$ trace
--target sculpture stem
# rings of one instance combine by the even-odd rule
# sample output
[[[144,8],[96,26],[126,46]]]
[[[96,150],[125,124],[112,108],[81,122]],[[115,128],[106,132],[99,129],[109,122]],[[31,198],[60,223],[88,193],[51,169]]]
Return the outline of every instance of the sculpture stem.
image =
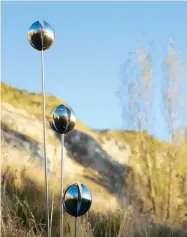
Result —
[[[63,237],[63,196],[64,180],[64,134],[61,134],[61,194],[60,209],[60,237]]]
[[[75,217],[75,237],[78,237],[78,217]]]
[[[45,98],[44,81],[44,65],[43,48],[43,41],[42,28],[41,31],[41,38],[42,42],[41,59],[41,66],[42,82],[42,86],[43,104],[43,134],[44,152],[45,170],[45,186],[46,202],[47,220],[47,237],[50,237],[50,228],[49,211],[49,202],[48,185],[48,168],[47,163],[46,146],[46,119],[45,102]]]

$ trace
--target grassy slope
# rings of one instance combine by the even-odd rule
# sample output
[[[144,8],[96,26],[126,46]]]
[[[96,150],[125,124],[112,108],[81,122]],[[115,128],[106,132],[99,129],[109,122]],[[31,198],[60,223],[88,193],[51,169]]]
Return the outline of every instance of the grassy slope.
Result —
[[[33,115],[42,120],[42,94],[36,93],[32,93],[18,89],[1,81],[1,98],[2,102],[6,102],[10,104],[19,109],[24,109],[28,113]],[[132,148],[136,146],[139,142],[139,136],[138,132],[130,130],[93,130],[89,128],[77,118],[76,127],[77,129],[90,135],[95,139],[96,139],[98,143],[102,144],[102,138],[109,139],[113,139],[120,142],[124,143],[128,143]],[[46,95],[46,115],[47,118],[52,108],[62,103],[67,104],[65,101],[54,96],[50,95]],[[149,139],[148,140],[149,145],[153,146],[163,152],[167,151],[168,147],[168,143],[160,140],[148,134]],[[141,134],[147,134],[144,130]]]
[[[42,119],[42,94],[36,93],[32,93],[18,89],[1,81],[1,98],[2,102],[6,102],[10,104],[19,109],[23,109],[30,114],[37,117],[37,118]],[[90,135],[95,139],[101,144],[102,142],[102,138],[109,139],[113,139],[120,142],[128,143],[132,148],[136,146],[140,141],[140,135],[137,131],[127,130],[93,130],[89,128],[83,123],[78,118],[77,120],[76,127],[77,129]],[[154,149],[165,153],[168,149],[168,143],[160,140],[148,134],[148,138],[147,140],[148,144],[146,145],[156,148]],[[51,95],[46,95],[46,116],[48,116],[52,108],[62,103],[67,104],[63,100]],[[142,136],[143,135],[147,134],[146,130],[141,132]],[[174,147],[173,145],[169,146],[170,148]]]
[[[35,93],[31,93],[18,89],[3,82],[1,82],[1,89],[2,101],[11,105],[28,113],[42,120],[42,95]],[[88,180],[81,176],[82,175],[77,174],[76,179],[88,185],[92,191],[99,193],[103,197],[112,198],[112,196],[105,188],[98,184],[94,182]],[[54,96],[46,95],[46,114],[49,114],[51,109],[55,106],[59,105],[61,103],[65,103],[64,101],[59,99]],[[93,136],[97,137],[97,133],[93,131],[86,126],[78,119],[77,121],[76,128],[80,130]],[[15,166],[18,169],[18,165],[15,160],[15,164],[11,162],[11,164],[4,162],[4,166],[3,169],[5,170],[9,168],[10,173],[14,173]],[[96,179],[97,175],[93,170],[87,168],[84,172],[85,176],[91,177],[91,178],[95,177]],[[29,170],[27,166],[27,171],[29,178],[36,182],[35,174],[33,178],[32,172],[32,168]],[[39,178],[43,181],[36,180],[41,189],[44,182],[43,177],[37,176],[37,180]],[[37,143],[38,142],[32,137],[28,135],[23,135],[27,138],[32,141]],[[2,125],[11,129],[10,125],[3,121]],[[4,148],[2,150],[6,152],[6,156],[10,156],[8,149]],[[58,140],[54,140],[54,136],[51,140],[53,145],[55,141],[58,142]],[[68,179],[68,183],[71,183],[70,176]],[[21,173],[23,167],[19,167]],[[101,198],[101,201],[103,201],[104,198]],[[60,187],[58,185],[58,191]],[[76,163],[77,167],[79,165]],[[23,177],[21,179],[23,182]]]
[[[2,102],[6,102],[12,105],[17,108],[22,109],[23,109],[30,114],[31,114],[41,119],[42,117],[42,94],[40,93],[32,93],[25,91],[19,89],[5,83],[6,82],[1,82],[1,98]],[[128,143],[132,145],[136,143],[137,133],[136,131],[132,131],[116,130],[117,131],[105,130],[101,131],[93,130],[89,128],[83,123],[78,119],[77,118],[76,128],[83,132],[87,133],[93,136],[99,143],[99,137],[113,138],[113,139]],[[46,95],[46,116],[48,117],[49,114],[53,107],[54,107],[62,103],[67,104],[65,101],[54,96],[50,95]],[[159,146],[163,144],[163,142],[157,140],[152,137],[153,138],[155,142],[159,142]]]
[[[42,94],[30,93],[26,92],[13,87],[1,81],[1,89],[2,101],[10,104],[18,108],[23,109],[29,113],[39,118],[43,117],[42,116]],[[20,195],[16,188],[12,196],[12,181],[10,187],[6,178],[6,176],[4,180],[5,185],[6,197],[4,204],[5,213],[7,213],[10,217],[13,210],[16,218],[21,217],[23,220],[29,216],[24,216],[26,210],[30,216],[34,212],[34,218],[37,223],[42,223],[46,221],[40,220],[44,213],[39,213],[34,209],[37,209],[36,205],[32,206],[35,202],[42,204],[44,199],[43,194],[41,194],[41,203],[38,197],[40,196],[36,195],[36,199],[34,202],[28,203],[31,209],[32,213],[27,210],[23,204],[29,202],[26,197],[31,194],[25,195],[25,189],[21,189]],[[86,126],[78,119],[76,127],[80,130],[89,134],[93,136],[100,141],[100,138],[104,137],[107,138],[112,138],[118,141],[125,142],[129,143],[132,147],[137,145],[139,142],[139,134],[135,131],[94,131],[90,129]],[[173,148],[175,146],[168,146],[168,144],[157,139],[151,136],[149,136],[147,147],[149,145],[151,149],[161,152],[165,152],[169,149]],[[159,176],[154,177],[155,173],[155,167],[153,167],[153,172],[152,176],[155,187],[158,188],[158,198],[159,198],[164,198],[159,195],[167,188],[161,189],[163,188],[157,185],[158,181],[158,177],[161,177],[161,183],[163,182],[161,175],[163,176],[163,181],[166,177],[163,172],[166,172],[165,167],[167,163],[167,159],[160,170],[159,167]],[[46,109],[48,114],[53,107],[64,102],[62,100],[50,95],[46,95]],[[186,149],[184,148],[181,150],[177,160],[176,167],[177,171],[182,174],[186,160]],[[165,237],[174,236],[179,237],[180,235],[178,233],[175,235],[170,234],[164,235],[164,232],[158,232],[161,234],[155,234],[157,230],[154,230],[154,234],[143,235],[143,236],[167,236]],[[10,188],[11,190],[9,199],[11,199],[9,203],[14,206],[8,206],[7,197],[7,192]],[[106,224],[101,221],[97,223],[99,231],[101,229],[101,225],[103,225],[103,229],[105,229]],[[133,231],[135,230],[135,226],[127,223],[126,219],[125,225],[129,231],[131,225],[133,226]],[[136,235],[131,233],[126,232],[127,236],[131,236],[133,237],[142,235]],[[138,214],[136,214],[135,217],[130,217],[130,221],[134,222]],[[54,222],[58,223],[59,217],[57,216],[54,220]],[[92,228],[95,222],[96,224],[98,217],[93,220]],[[106,235],[96,234],[93,236],[108,236]],[[5,170],[4,174],[8,174],[7,170]],[[159,199],[158,202],[161,207],[163,206],[160,203]],[[136,159],[134,158],[134,162],[136,165]],[[176,188],[175,192],[178,192],[178,188]],[[182,198],[186,201],[186,196]],[[13,236],[21,236],[20,234],[18,235],[12,235]],[[58,236],[58,234],[54,234],[53,236]],[[80,236],[89,236],[87,234]],[[13,200],[18,197],[20,199]],[[21,205],[17,202],[21,201]],[[17,180],[13,178],[14,182]],[[37,192],[35,189],[33,193]],[[178,216],[177,218],[183,218]],[[94,228],[91,230],[94,232]],[[185,234],[180,236],[186,236]],[[56,198],[58,199],[58,194]],[[20,216],[20,211],[22,213]],[[11,235],[6,235],[10,237]],[[20,200],[21,197],[23,200]],[[23,235],[24,237],[27,235]]]

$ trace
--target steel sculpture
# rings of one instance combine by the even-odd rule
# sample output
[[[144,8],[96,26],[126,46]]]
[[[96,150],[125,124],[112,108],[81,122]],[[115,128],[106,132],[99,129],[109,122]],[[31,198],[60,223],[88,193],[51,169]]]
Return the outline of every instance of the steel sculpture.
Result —
[[[70,215],[75,217],[75,237],[79,236],[78,235],[78,217],[83,215],[90,209],[92,202],[92,197],[90,192],[88,188],[83,184],[78,185],[80,184],[75,183],[75,184],[70,185],[66,190],[63,197],[63,205],[66,212]]]
[[[74,112],[72,108],[69,107],[64,105],[65,104],[61,104],[56,107],[52,109],[51,114],[50,112],[49,123],[50,125],[53,130],[61,135],[61,202],[62,204],[63,199],[63,195],[64,177],[64,134],[66,134],[70,132],[75,127],[76,123],[76,117]],[[60,236],[62,237],[63,235],[63,208],[61,204],[60,210]]]
[[[39,21],[35,21],[30,27],[28,31],[28,39],[31,46],[35,49],[39,51],[41,51],[41,76],[42,86],[43,106],[43,136],[44,150],[45,170],[45,187],[46,201],[47,221],[47,237],[51,236],[50,235],[50,227],[49,208],[49,204],[48,183],[48,167],[46,151],[46,120],[45,103],[45,99],[44,78],[44,62],[43,51],[49,49],[53,42],[55,38],[55,33],[51,26],[46,22],[45,21],[41,22]]]

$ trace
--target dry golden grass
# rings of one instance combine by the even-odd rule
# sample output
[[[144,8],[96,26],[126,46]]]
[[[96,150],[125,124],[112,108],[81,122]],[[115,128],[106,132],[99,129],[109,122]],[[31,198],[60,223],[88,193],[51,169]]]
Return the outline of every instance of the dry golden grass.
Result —
[[[36,164],[30,164],[27,166],[10,163],[8,157],[9,156],[5,146],[2,155],[2,165],[1,169],[2,175],[1,189],[2,197],[1,204],[2,206],[1,233],[3,237],[42,237],[46,236],[46,217],[45,206],[44,183],[44,179],[42,175],[43,170],[38,168]],[[104,204],[99,207],[90,210],[89,213],[79,219],[79,237],[138,237],[142,236],[149,237],[183,237],[187,236],[184,232],[172,228],[166,225],[155,224],[150,217],[149,214],[140,214],[136,209],[136,199],[131,206],[124,206],[123,209],[119,209],[115,211],[104,210]],[[56,176],[50,176],[49,180],[50,194],[50,207],[52,223],[51,226],[51,233],[53,237],[59,237],[59,206],[60,202],[59,189],[59,182],[56,178]],[[66,234],[65,237],[74,237],[74,219],[65,213],[65,223],[64,230]],[[109,202],[110,200],[106,198],[105,202]],[[102,190],[100,194],[102,196]]]

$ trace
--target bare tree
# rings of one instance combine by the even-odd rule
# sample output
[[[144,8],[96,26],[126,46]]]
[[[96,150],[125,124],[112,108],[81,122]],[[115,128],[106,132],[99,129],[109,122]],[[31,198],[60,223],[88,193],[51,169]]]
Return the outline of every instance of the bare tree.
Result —
[[[182,79],[182,65],[180,53],[176,51],[173,40],[169,40],[167,55],[167,62],[165,66],[164,72],[166,72],[166,80],[160,80],[164,83],[161,84],[163,99],[163,113],[165,117],[166,127],[168,131],[168,143],[161,142],[149,134],[152,126],[152,108],[154,104],[154,89],[155,81],[153,81],[152,62],[152,49],[147,50],[141,46],[135,53],[130,53],[129,58],[122,69],[122,78],[120,87],[118,94],[121,103],[123,114],[123,119],[126,124],[126,129],[133,129],[137,131],[136,146],[132,147],[133,157],[131,164],[135,173],[132,186],[133,185],[144,202],[144,205],[147,205],[157,219],[162,220],[168,220],[176,217],[179,208],[176,203],[179,197],[184,199],[186,190],[183,186],[187,181],[185,169],[181,164],[186,164],[187,171],[187,162],[184,158],[186,154],[187,150],[183,149],[177,142],[177,129],[182,130],[185,124],[185,119],[184,100],[183,95],[184,95]],[[179,182],[177,175],[181,177]]]
[[[135,53],[131,53],[129,59],[125,64],[123,69],[125,73],[123,76],[122,83],[118,94],[121,102],[122,102],[123,114],[124,120],[130,121],[130,126],[137,131],[138,135],[137,148],[138,150],[136,156],[139,157],[139,161],[137,163],[137,168],[141,162],[141,166],[142,172],[146,171],[146,177],[142,181],[147,188],[147,196],[151,203],[151,209],[156,216],[155,190],[152,178],[152,166],[150,158],[150,154],[148,145],[148,141],[149,137],[147,132],[150,126],[152,98],[151,93],[152,93],[151,86],[152,71],[151,66],[151,51],[143,49],[141,44],[139,44],[139,49]],[[140,176],[135,180],[140,180]]]
[[[167,59],[166,68],[166,79],[163,85],[163,93],[164,111],[166,124],[168,131],[168,144],[177,144],[177,138],[176,134],[178,129],[182,129],[182,125],[184,120],[183,116],[182,97],[182,86],[183,88],[182,79],[182,65],[180,53],[176,49],[174,40],[170,37],[168,45]],[[172,214],[172,197],[174,186],[173,188],[174,182],[175,166],[175,162],[178,156],[177,153],[177,149],[174,149],[174,146],[168,146],[167,156],[169,160],[168,164],[169,166],[168,177],[167,194],[166,219],[170,219]]]

